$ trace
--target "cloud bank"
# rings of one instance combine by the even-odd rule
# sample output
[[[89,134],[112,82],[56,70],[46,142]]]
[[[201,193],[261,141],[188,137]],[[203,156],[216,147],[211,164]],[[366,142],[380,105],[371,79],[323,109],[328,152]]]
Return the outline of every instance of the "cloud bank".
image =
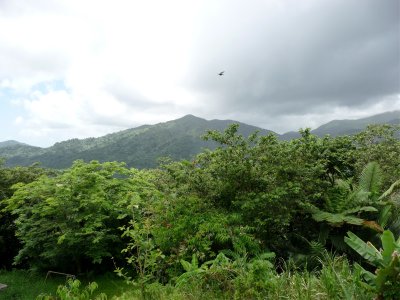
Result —
[[[398,0],[330,0],[230,1],[121,1],[106,2],[96,1],[0,1],[0,101],[10,103],[18,112],[14,119],[20,137],[35,144],[47,145],[66,138],[95,136],[147,123],[151,124],[176,118],[189,113],[207,118],[234,119],[281,132],[308,126],[315,127],[332,119],[357,118],[389,110],[400,109],[400,9]],[[224,69],[225,76],[217,76]]]

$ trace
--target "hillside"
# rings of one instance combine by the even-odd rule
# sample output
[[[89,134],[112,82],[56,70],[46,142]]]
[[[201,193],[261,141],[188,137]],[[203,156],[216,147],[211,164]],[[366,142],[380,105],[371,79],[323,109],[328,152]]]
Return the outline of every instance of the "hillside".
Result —
[[[246,136],[257,130],[263,135],[268,135],[271,131],[231,120],[207,120],[190,115],[178,119],[154,125],[146,125],[106,135],[98,138],[74,139],[57,143],[47,148],[36,147],[14,141],[0,142],[0,157],[6,158],[6,164],[10,166],[21,165],[29,165],[35,162],[40,162],[43,166],[53,168],[69,168],[74,160],[81,159],[88,161],[92,160],[107,161],[122,161],[133,167],[140,168],[151,168],[157,166],[159,157],[170,157],[176,160],[189,159],[200,152],[202,148],[212,148],[216,147],[210,142],[203,141],[200,137],[209,129],[222,131],[231,123],[240,123],[240,133]],[[323,125],[311,132],[321,137],[327,134],[333,136],[356,133],[363,130],[369,124],[378,124],[382,123],[395,124],[400,124],[400,111],[394,111],[356,120],[335,120]],[[289,140],[300,136],[298,132],[290,132],[277,136],[281,139]]]
[[[379,114],[364,118],[352,120],[334,120],[322,125],[319,127],[311,131],[314,134],[318,136],[323,136],[328,134],[333,137],[343,135],[350,135],[355,134],[363,130],[370,124],[400,124],[400,111],[399,110],[395,111],[387,112]],[[297,132],[291,131],[281,135],[280,139],[289,140],[295,138],[297,138],[301,135]]]
[[[6,141],[0,142],[0,148],[12,147],[17,146],[21,146],[26,145],[26,144],[18,142],[19,141],[12,140],[8,140]]]
[[[68,168],[74,160],[81,159],[88,161],[92,160],[107,161],[124,161],[130,166],[138,168],[149,168],[157,166],[158,158],[167,156],[177,160],[192,157],[205,147],[211,148],[216,147],[210,142],[203,141],[200,137],[207,129],[216,130],[224,130],[229,124],[239,123],[231,120],[213,120],[209,121],[191,115],[187,115],[179,119],[154,125],[146,125],[106,135],[98,138],[74,139],[58,143],[48,148],[31,147],[27,145],[15,144],[0,149],[0,156],[6,157],[6,164],[11,166],[20,165],[29,165],[35,162],[40,162],[44,167],[59,168]],[[240,133],[246,136],[258,129],[261,135],[267,135],[270,131],[240,123]]]
[[[366,128],[370,124],[400,124],[400,111],[392,111],[360,119],[352,120],[334,120],[323,125],[312,131],[312,133],[321,136],[328,134],[332,136],[354,134],[361,131]]]

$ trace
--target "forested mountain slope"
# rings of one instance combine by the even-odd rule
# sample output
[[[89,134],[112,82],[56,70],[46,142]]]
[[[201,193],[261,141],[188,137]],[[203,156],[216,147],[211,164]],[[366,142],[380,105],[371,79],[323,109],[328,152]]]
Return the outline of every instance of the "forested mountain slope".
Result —
[[[266,135],[272,131],[231,120],[207,120],[190,115],[178,119],[154,125],[146,125],[106,135],[98,138],[74,139],[57,143],[47,148],[36,147],[14,141],[0,142],[0,157],[6,158],[6,164],[10,166],[23,165],[29,165],[39,161],[43,166],[53,168],[69,168],[74,160],[81,159],[86,161],[97,160],[101,162],[108,161],[122,161],[133,167],[140,168],[151,168],[157,166],[159,157],[170,157],[176,160],[189,159],[200,152],[205,147],[213,149],[215,144],[200,139],[207,129],[223,131],[231,123],[240,123],[239,133],[246,136],[258,130],[261,135]],[[400,111],[394,111],[356,120],[335,120],[323,125],[312,131],[312,133],[321,136],[328,134],[334,136],[357,133],[365,129],[368,124],[400,124]],[[277,136],[281,139],[287,140],[301,136],[298,132],[290,132]]]
[[[201,151],[205,147],[214,148],[214,144],[204,141],[200,138],[207,129],[216,130],[223,130],[230,124],[238,122],[230,120],[213,120],[209,121],[191,115],[187,115],[179,119],[154,125],[146,125],[106,135],[98,138],[74,139],[58,143],[48,148],[42,148],[13,143],[0,149],[0,156],[5,157],[7,165],[29,165],[35,162],[40,162],[44,167],[59,168],[70,167],[74,160],[81,159],[88,161],[92,160],[107,161],[122,161],[133,167],[140,168],[151,168],[157,165],[158,158],[167,156],[177,160],[191,157]],[[246,136],[259,129],[261,135],[265,135],[272,131],[240,123],[240,133]]]

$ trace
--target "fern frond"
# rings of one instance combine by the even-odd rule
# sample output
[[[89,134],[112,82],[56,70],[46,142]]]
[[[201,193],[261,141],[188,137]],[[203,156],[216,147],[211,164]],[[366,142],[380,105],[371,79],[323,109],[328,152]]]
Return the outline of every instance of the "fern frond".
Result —
[[[340,189],[346,191],[350,191],[351,189],[351,185],[349,181],[347,180],[346,180],[339,179],[335,180],[335,182]]]
[[[375,212],[379,211],[374,207],[370,206],[364,206],[362,207],[357,207],[350,209],[342,211],[342,213],[340,214],[347,215],[356,213],[365,212]]]
[[[354,206],[366,204],[368,201],[368,197],[370,193],[360,189],[351,193],[348,197],[348,206],[350,207],[354,207]]]
[[[318,238],[318,242],[324,245],[326,244],[326,240],[328,239],[331,229],[330,227],[325,224],[321,224],[321,225]]]
[[[324,246],[324,245],[317,241],[312,241],[310,242],[309,243],[309,248],[311,259],[315,260],[316,261],[322,257],[323,257],[324,254],[326,250]]]
[[[342,195],[339,195],[333,199],[332,199],[331,203],[331,207],[330,212],[339,213],[343,211],[344,209],[348,207],[348,199],[347,195]]]
[[[369,162],[365,167],[361,173],[360,179],[359,182],[359,186],[361,190],[369,192],[372,194],[377,194],[379,191],[381,185],[382,179],[382,174],[379,166],[378,163],[374,162]]]
[[[344,238],[342,234],[338,234],[334,235],[331,235],[330,240],[335,249],[336,249],[340,251],[345,251],[347,246],[345,242],[344,243]]]
[[[378,218],[378,222],[382,227],[386,227],[391,216],[392,216],[392,211],[391,213],[392,207],[389,205],[385,205],[381,210]]]

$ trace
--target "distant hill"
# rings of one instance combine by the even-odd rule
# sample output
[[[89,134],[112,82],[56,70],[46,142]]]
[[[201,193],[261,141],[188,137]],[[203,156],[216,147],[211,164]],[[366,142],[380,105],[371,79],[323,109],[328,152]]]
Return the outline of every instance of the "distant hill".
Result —
[[[11,147],[15,146],[19,146],[26,145],[26,144],[18,142],[19,141],[9,140],[8,141],[0,142],[0,148]]]
[[[352,135],[357,133],[363,130],[370,124],[400,124],[400,112],[398,109],[397,111],[387,112],[360,119],[350,120],[334,120],[327,123],[311,131],[314,134],[318,136],[324,136],[328,134],[333,137],[343,135]],[[297,138],[301,135],[297,132],[292,131],[281,135],[280,139],[289,140],[295,138]]]
[[[354,134],[361,131],[366,128],[370,124],[400,124],[400,111],[393,111],[380,114],[365,118],[354,120],[334,120],[323,125],[312,131],[313,134],[320,136],[322,136],[326,134],[330,134],[331,136],[348,135]]]
[[[212,148],[216,147],[213,143],[204,141],[200,138],[208,129],[222,131],[231,123],[240,123],[239,133],[247,136],[257,130],[263,135],[267,135],[271,131],[231,120],[213,120],[209,121],[191,115],[187,115],[179,119],[154,125],[146,125],[106,135],[98,138],[74,139],[57,143],[47,149],[20,144],[13,144],[0,149],[0,156],[6,157],[6,164],[10,166],[19,165],[29,165],[35,162],[41,162],[42,166],[53,168],[68,168],[74,160],[81,159],[88,161],[92,160],[107,161],[121,161],[126,162],[128,166],[139,168],[151,168],[157,166],[158,158],[167,156],[177,160],[190,158],[200,152],[203,147]]]
[[[92,160],[107,161],[121,161],[126,162],[128,166],[139,168],[152,168],[157,166],[158,158],[167,156],[176,160],[189,159],[200,152],[204,148],[215,148],[215,143],[203,141],[200,137],[209,129],[222,131],[231,123],[240,123],[239,133],[246,136],[258,130],[261,136],[274,132],[268,130],[231,120],[207,120],[190,115],[178,119],[154,125],[146,125],[106,135],[98,138],[74,139],[57,143],[47,148],[36,147],[14,141],[0,142],[0,157],[6,158],[6,164],[10,166],[21,165],[30,165],[35,162],[40,162],[43,166],[60,169],[70,167],[74,160],[81,159],[88,161]],[[311,132],[322,137],[327,134],[333,136],[358,133],[363,130],[369,124],[380,124],[384,123],[395,124],[400,124],[400,111],[394,111],[356,120],[335,120],[323,125]],[[282,135],[277,135],[279,139],[289,140],[300,136],[298,132],[289,132]]]

